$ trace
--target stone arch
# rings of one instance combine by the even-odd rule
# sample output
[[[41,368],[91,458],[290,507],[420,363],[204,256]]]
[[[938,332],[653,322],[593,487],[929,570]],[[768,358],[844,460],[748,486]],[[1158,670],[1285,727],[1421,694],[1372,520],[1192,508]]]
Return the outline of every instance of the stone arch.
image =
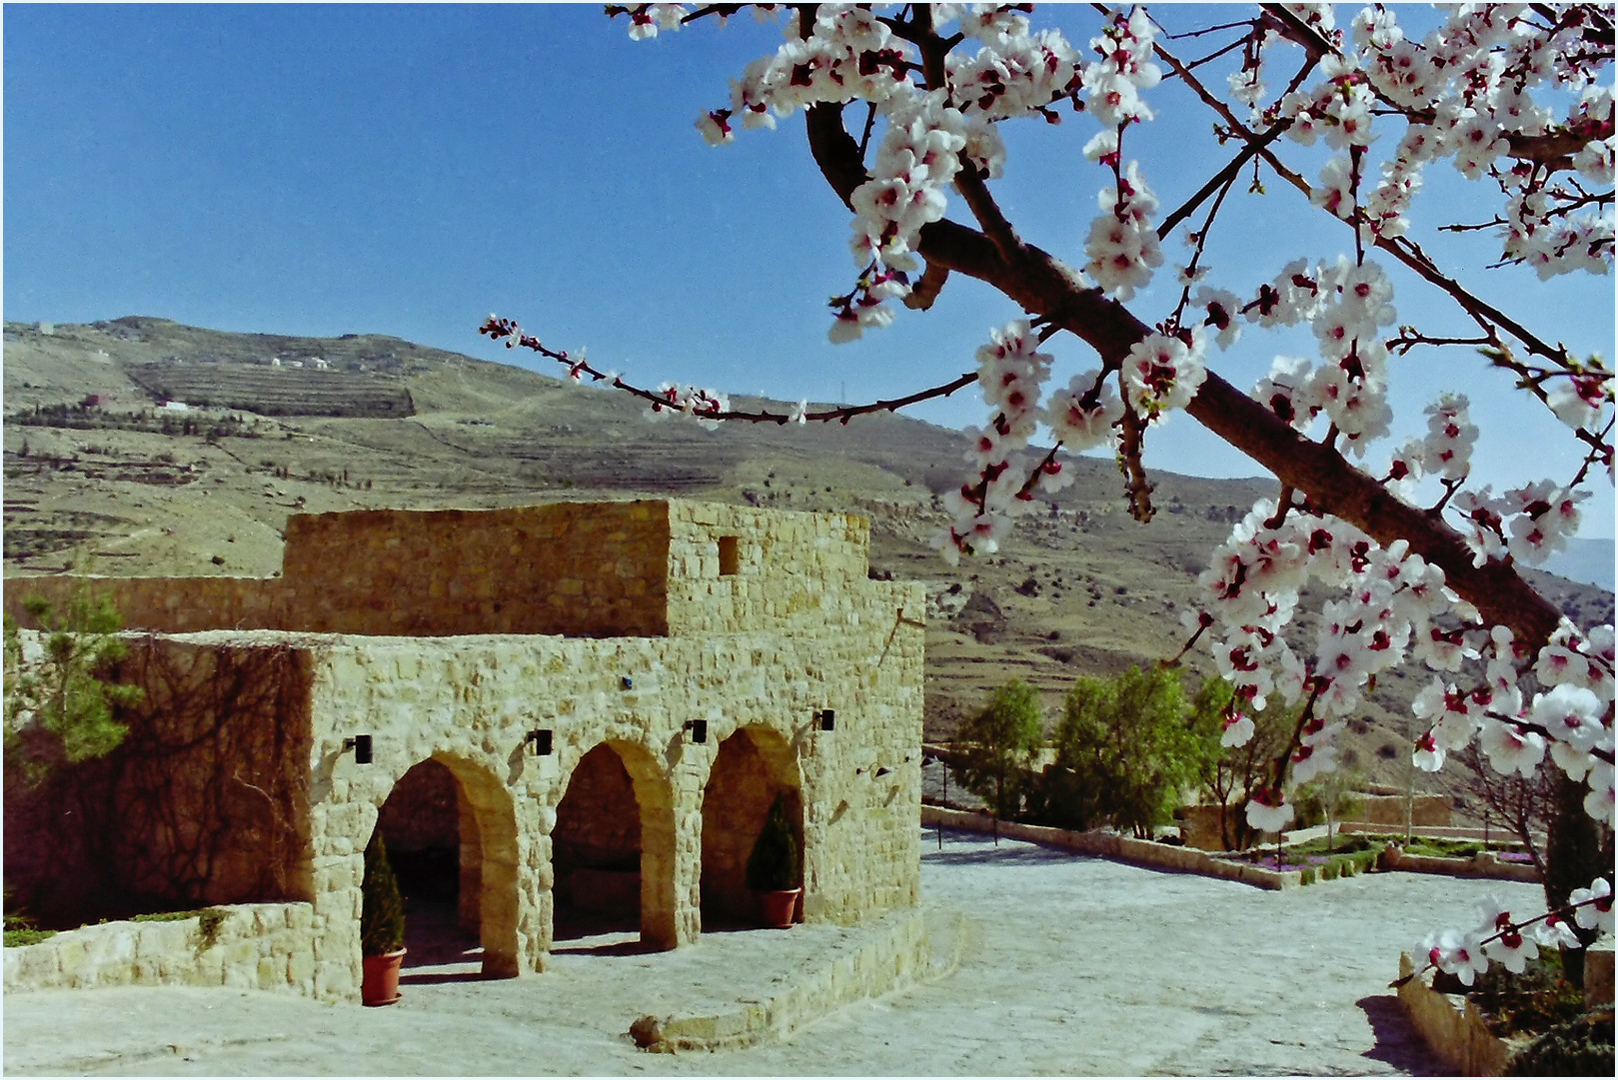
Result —
[[[569,776],[551,835],[553,874],[559,901],[569,904],[574,915],[595,911],[597,925],[609,926],[615,916],[628,926],[638,925],[642,946],[658,950],[676,947],[675,820],[671,783],[650,751],[635,742],[606,739],[581,757]]]
[[[411,828],[428,849],[448,847],[455,853],[458,919],[464,929],[475,930],[483,950],[482,975],[491,978],[515,977],[519,972],[518,846],[515,807],[509,791],[489,769],[472,760],[441,752],[417,763],[396,781],[379,810],[376,828],[391,839],[401,829]]]
[[[746,862],[776,795],[785,794],[787,810],[802,849],[803,813],[801,773],[791,744],[779,733],[764,725],[745,725],[723,741],[715,757],[703,795],[701,851],[701,906],[704,925],[741,921],[752,923],[754,899],[746,881]]]

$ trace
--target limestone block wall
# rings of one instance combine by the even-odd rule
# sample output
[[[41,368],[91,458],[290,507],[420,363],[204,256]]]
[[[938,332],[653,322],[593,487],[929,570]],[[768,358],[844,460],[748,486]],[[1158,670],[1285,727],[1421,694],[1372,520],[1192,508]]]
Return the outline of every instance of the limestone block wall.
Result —
[[[364,845],[392,785],[415,763],[430,757],[448,765],[476,810],[481,842],[481,933],[488,961],[511,972],[543,968],[554,914],[553,834],[570,779],[586,754],[603,744],[619,757],[630,778],[641,820],[642,938],[663,948],[694,941],[701,928],[703,798],[721,745],[741,727],[778,741],[795,759],[801,780],[807,918],[851,923],[916,901],[919,887],[919,840],[922,629],[877,618],[871,603],[857,630],[837,626],[818,636],[757,633],[695,638],[467,637],[452,639],[337,638],[320,651],[311,708],[316,733],[310,754],[313,901],[326,922],[325,947],[334,958],[347,951],[358,971],[357,920]],[[359,766],[342,741],[360,732],[373,736],[374,764]],[[524,740],[533,728],[553,731],[553,754],[539,757]],[[836,730],[819,731],[810,716],[825,707],[837,710]],[[695,744],[684,724],[694,718],[708,721],[707,743]],[[892,594],[920,604],[920,589],[907,587]],[[347,994],[335,973],[324,991]]]
[[[121,745],[106,757],[59,768],[40,786],[9,785],[6,794],[5,833],[6,878],[17,902],[38,915],[63,922],[207,904],[307,899],[309,895],[308,784],[310,663],[308,652],[277,632],[228,633],[215,631],[184,638],[149,635],[133,639],[116,677],[144,689],[143,699],[115,714],[127,730]]]
[[[173,985],[218,986],[288,991],[308,995],[314,993],[316,920],[311,905],[303,903],[236,905],[214,909],[221,916],[211,935],[204,930],[200,917],[169,921],[127,921],[93,925],[61,933],[36,944],[4,949],[4,992],[128,985]]]
[[[687,501],[555,504],[488,511],[363,511],[289,517],[281,578],[38,578],[8,580],[5,610],[22,619],[21,599],[36,592],[61,604],[85,580],[115,598],[127,627],[180,634],[210,629],[276,629],[388,636],[443,636],[482,633],[551,634],[593,637],[815,630],[856,620],[880,583],[868,582],[869,521],[857,515],[787,512]],[[923,621],[924,607],[913,603],[906,617]]]
[[[732,633],[762,630],[813,632],[859,619],[881,583],[868,582],[869,520],[856,515],[767,511],[724,504],[669,502],[668,624],[670,634]],[[919,603],[907,610],[907,617],[923,622],[926,610]]]
[[[868,522],[852,515],[776,513],[693,502],[551,505],[501,511],[369,512],[292,518],[282,579],[267,582],[126,584],[126,622],[155,629],[215,623],[282,627],[250,633],[223,630],[158,639],[164,648],[206,654],[219,672],[266,647],[294,655],[303,674],[296,695],[255,704],[256,730],[296,744],[302,795],[294,813],[298,853],[270,859],[314,910],[315,997],[346,1000],[358,994],[362,852],[394,787],[412,767],[431,758],[455,778],[463,920],[478,925],[489,975],[542,969],[554,926],[558,811],[587,753],[612,754],[627,777],[639,823],[641,939],[658,948],[689,943],[701,932],[705,861],[717,878],[733,872],[775,789],[792,788],[804,843],[805,918],[853,923],[917,902],[924,595],[918,584],[867,581]],[[740,731],[768,762],[768,770],[728,773],[719,750]],[[360,766],[343,741],[361,733],[373,737],[374,763]],[[553,753],[538,756],[525,737],[536,728],[552,732]],[[727,823],[710,837],[722,858],[703,859],[704,819]],[[191,588],[216,590],[219,599],[188,607]],[[812,717],[833,709],[836,730],[822,731]],[[707,722],[707,740],[694,742],[692,720]]]
[[[28,628],[37,628],[22,606],[26,598],[37,595],[51,602],[60,612],[80,589],[88,589],[93,596],[110,598],[117,605],[124,627],[183,633],[213,629],[282,629],[286,593],[281,579],[220,577],[200,578],[125,578],[88,575],[6,578],[4,585],[4,611]]]
[[[294,593],[288,624],[301,629],[352,634],[440,636],[479,633],[560,634],[588,636],[653,635],[666,632],[664,595],[668,538],[666,502],[560,504],[485,511],[370,511],[294,516],[288,520],[283,576]]]
[[[1352,816],[1366,823],[1403,826],[1406,822],[1406,799],[1402,796],[1368,796],[1362,796],[1363,809]],[[1452,803],[1449,797],[1438,795],[1419,795],[1414,797],[1410,810],[1412,824],[1416,826],[1446,827],[1451,824]]]
[[[578,868],[607,869],[629,869],[637,867],[641,841],[641,828],[632,779],[617,752],[607,745],[597,745],[582,758],[571,774],[564,797],[558,807],[558,819],[553,834],[553,860],[559,871]],[[634,862],[634,867],[620,866],[626,859]]]

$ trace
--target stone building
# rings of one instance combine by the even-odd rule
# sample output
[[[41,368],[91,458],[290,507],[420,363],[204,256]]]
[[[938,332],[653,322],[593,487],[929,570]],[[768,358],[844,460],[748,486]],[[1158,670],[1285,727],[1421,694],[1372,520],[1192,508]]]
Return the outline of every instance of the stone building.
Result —
[[[114,599],[133,635],[122,675],[147,689],[124,746],[99,767],[101,821],[84,820],[81,835],[44,840],[25,808],[7,798],[7,879],[66,888],[93,873],[136,896],[188,903],[304,902],[310,905],[311,970],[286,973],[292,985],[325,1000],[358,995],[362,851],[379,822],[398,858],[447,847],[462,922],[478,930],[488,976],[544,970],[558,918],[569,911],[637,919],[643,944],[668,949],[695,941],[705,923],[738,917],[747,905],[744,862],[773,799],[783,796],[804,843],[802,918],[853,923],[918,900],[924,596],[918,584],[868,580],[869,522],[856,516],[776,512],[679,500],[534,506],[492,511],[371,511],[291,517],[281,576],[268,579],[8,579],[5,602],[14,615],[29,594],[60,600],[85,585]]]

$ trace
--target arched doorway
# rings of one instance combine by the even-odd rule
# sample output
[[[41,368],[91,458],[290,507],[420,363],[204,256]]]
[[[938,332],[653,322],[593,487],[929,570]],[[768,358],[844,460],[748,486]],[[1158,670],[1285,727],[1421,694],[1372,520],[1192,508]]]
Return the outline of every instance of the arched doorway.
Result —
[[[635,744],[609,740],[592,748],[572,771],[551,835],[555,903],[552,941],[561,942],[606,934],[637,932],[640,946],[651,949],[674,948],[674,821],[670,786],[648,751]]]
[[[515,814],[510,796],[494,775],[479,765],[446,755],[436,755],[413,766],[396,783],[380,809],[376,829],[384,837],[406,903],[406,968],[437,968],[434,979],[472,974],[471,965],[480,977],[509,977],[517,975],[517,852]]]
[[[776,795],[785,795],[786,809],[802,848],[802,806],[800,774],[792,748],[782,736],[765,726],[750,726],[739,729],[720,745],[704,793],[702,813],[701,911],[704,930],[755,926],[754,899],[746,880],[746,863]]]

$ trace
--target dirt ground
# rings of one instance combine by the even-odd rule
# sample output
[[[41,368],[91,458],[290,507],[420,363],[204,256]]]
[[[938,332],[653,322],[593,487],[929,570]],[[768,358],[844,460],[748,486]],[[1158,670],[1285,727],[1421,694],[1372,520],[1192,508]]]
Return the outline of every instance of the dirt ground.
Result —
[[[131,988],[7,995],[4,1001],[4,1067],[6,1074],[183,1075],[1034,1075],[1432,1075],[1443,1071],[1408,1025],[1388,983],[1397,973],[1398,954],[1435,925],[1471,925],[1478,900],[1491,891],[1526,910],[1542,903],[1538,886],[1399,873],[1375,874],[1277,894],[1230,882],[1153,871],[1004,840],[927,830],[922,877],[931,926],[968,926],[960,965],[953,973],[835,1013],[777,1043],[728,1052],[651,1055],[635,1049],[625,1032],[634,1017],[777,993],[795,969],[858,943],[860,932],[833,927],[709,934],[693,949],[640,954],[624,934],[559,943],[554,970],[528,979],[483,983],[452,954],[406,972],[406,998],[395,1007],[326,1006],[287,995],[217,989]]]

